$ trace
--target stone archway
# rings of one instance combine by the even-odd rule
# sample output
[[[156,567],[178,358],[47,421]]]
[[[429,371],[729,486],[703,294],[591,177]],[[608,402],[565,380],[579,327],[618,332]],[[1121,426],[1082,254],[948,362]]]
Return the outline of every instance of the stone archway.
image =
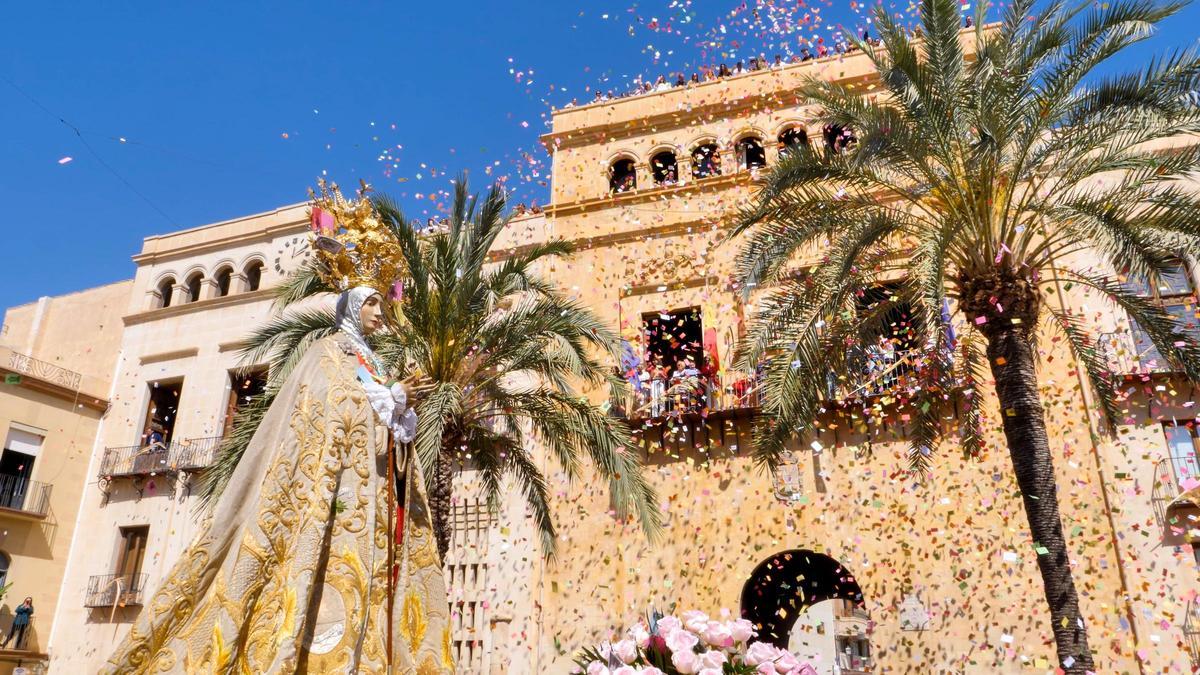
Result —
[[[781,648],[787,648],[792,628],[800,614],[807,608],[824,600],[843,599],[862,609],[864,602],[863,594],[852,573],[835,559],[826,555],[803,549],[794,549],[776,553],[757,565],[744,585],[741,600],[741,616],[751,621],[758,632],[757,640],[767,642]]]

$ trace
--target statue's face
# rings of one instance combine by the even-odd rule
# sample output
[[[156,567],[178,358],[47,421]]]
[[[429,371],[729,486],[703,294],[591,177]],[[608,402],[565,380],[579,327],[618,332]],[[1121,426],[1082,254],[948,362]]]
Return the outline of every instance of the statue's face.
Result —
[[[380,297],[379,295],[372,295],[364,302],[360,312],[360,325],[362,326],[364,334],[368,335],[382,328],[383,324],[383,309]]]

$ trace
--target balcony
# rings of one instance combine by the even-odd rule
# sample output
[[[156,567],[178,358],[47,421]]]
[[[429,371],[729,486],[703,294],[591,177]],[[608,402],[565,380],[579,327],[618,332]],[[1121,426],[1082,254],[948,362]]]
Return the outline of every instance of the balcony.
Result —
[[[25,477],[14,475],[0,474],[0,513],[28,520],[40,520],[45,518],[48,512],[52,485],[46,483],[29,480]]]
[[[1200,672],[1200,605],[1194,597],[1188,604],[1186,617],[1182,627],[1188,653],[1194,669]]]
[[[141,573],[130,575],[98,575],[90,577],[85,595],[84,606],[88,608],[100,608],[118,606],[142,606],[144,588],[147,582],[148,574]]]
[[[1159,354],[1156,348],[1146,343],[1141,344],[1128,332],[1106,332],[1099,335],[1097,345],[1099,355],[1110,373],[1123,376],[1169,373],[1175,370],[1173,366]]]
[[[872,672],[873,668],[873,659],[870,657],[845,654],[836,654],[836,662],[842,675],[859,675]]]
[[[69,390],[79,391],[82,379],[81,374],[41,360],[13,351],[5,349],[8,353],[6,367],[13,372],[29,376]]]
[[[711,382],[703,377],[672,378],[668,381],[643,381],[641,387],[625,393],[619,400],[612,401],[611,409],[615,415],[633,421],[649,421],[693,415],[731,414],[756,411],[760,407],[761,381],[759,374],[727,373],[723,381]],[[851,358],[848,368],[859,377],[839,380],[830,374],[826,382],[826,396],[828,401],[843,401],[862,400],[913,391],[921,387],[919,367],[928,359],[925,351],[916,349],[866,354]]]
[[[104,453],[99,474],[101,478],[114,478],[130,476],[140,476],[171,472],[169,445],[164,444],[156,444],[148,446],[141,445],[107,448]]]
[[[37,633],[37,616],[29,618],[29,623],[23,632],[18,632],[7,645],[0,644],[0,661],[20,665],[28,665],[47,658],[47,654],[40,647],[41,641]],[[12,626],[13,617],[8,617],[6,621],[0,625],[0,643],[7,637]]]
[[[110,479],[122,477],[135,477],[184,471],[196,471],[204,469],[212,464],[223,437],[217,436],[172,441],[168,444],[142,445],[106,448],[99,472],[100,479]]]
[[[753,374],[726,374],[725,384],[693,376],[673,379],[669,382],[659,381],[648,381],[639,389],[633,389],[626,392],[612,404],[611,409],[615,415],[632,421],[639,420],[646,421],[669,418],[678,418],[689,415],[711,415],[715,413],[730,413],[756,410],[759,406],[759,381]]]
[[[172,443],[170,462],[175,469],[181,471],[193,471],[205,469],[211,465],[215,459],[217,450],[223,438],[222,436],[214,436],[201,438],[189,439]]]
[[[1200,462],[1195,455],[1183,456],[1172,456],[1158,462],[1155,467],[1151,496],[1151,503],[1159,529],[1163,534],[1163,543],[1167,545],[1179,545],[1196,541],[1200,543],[1200,509],[1187,503],[1174,503],[1182,494],[1200,487]]]

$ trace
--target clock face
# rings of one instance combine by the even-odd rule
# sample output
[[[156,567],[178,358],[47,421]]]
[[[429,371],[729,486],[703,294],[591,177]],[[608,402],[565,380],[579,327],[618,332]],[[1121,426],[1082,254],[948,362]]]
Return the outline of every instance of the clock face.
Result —
[[[283,241],[278,250],[274,262],[274,270],[281,275],[285,275],[296,269],[306,261],[310,254],[310,249],[308,237],[303,235],[299,235]]]

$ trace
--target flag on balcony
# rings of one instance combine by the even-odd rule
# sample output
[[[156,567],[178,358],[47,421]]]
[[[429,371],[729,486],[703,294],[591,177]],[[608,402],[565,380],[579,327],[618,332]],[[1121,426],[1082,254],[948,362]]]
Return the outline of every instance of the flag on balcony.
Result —
[[[632,345],[628,340],[622,339],[621,344],[621,350],[620,363],[623,375],[637,391],[641,391],[641,380],[639,379],[637,370],[642,362],[641,358],[637,355]]]
[[[720,365],[718,343],[718,335],[716,329],[711,327],[705,329],[703,333],[703,352],[705,359],[705,363],[701,364],[704,373],[710,377],[714,376],[721,370]]]

